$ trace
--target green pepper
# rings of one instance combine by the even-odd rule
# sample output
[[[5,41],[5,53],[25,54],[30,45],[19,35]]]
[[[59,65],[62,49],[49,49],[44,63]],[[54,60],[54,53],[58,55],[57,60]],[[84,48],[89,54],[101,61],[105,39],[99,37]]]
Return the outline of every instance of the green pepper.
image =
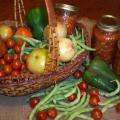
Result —
[[[26,21],[27,25],[31,28],[31,32],[32,32],[34,38],[38,39],[42,39],[43,37],[43,32],[45,27],[48,23],[48,18],[47,9],[44,7],[37,7],[30,9],[27,13],[26,17]]]
[[[111,82],[114,80],[119,80],[120,82],[120,79],[112,70],[101,58],[97,57],[95,57],[91,62],[87,69],[85,71],[83,75],[83,80],[85,81],[92,86],[108,92],[110,92],[116,89],[116,82]]]

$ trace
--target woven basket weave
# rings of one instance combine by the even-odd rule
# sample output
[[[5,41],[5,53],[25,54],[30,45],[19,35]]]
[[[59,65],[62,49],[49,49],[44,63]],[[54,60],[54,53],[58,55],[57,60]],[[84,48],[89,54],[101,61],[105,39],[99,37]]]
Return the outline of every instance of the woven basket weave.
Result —
[[[6,95],[9,96],[19,96],[26,95],[47,87],[52,85],[56,82],[59,82],[63,80],[69,76],[76,71],[77,68],[81,65],[88,55],[90,53],[87,51],[83,51],[85,52],[80,53],[76,58],[68,63],[66,63],[64,67],[59,67],[54,71],[50,72],[46,72],[42,74],[34,74],[27,72],[29,73],[22,73],[17,76],[11,76],[1,77],[0,80],[0,94]],[[90,47],[91,45],[88,33],[86,29],[83,24],[78,23],[78,24],[75,25],[80,29],[82,28],[84,31],[86,41],[86,45]],[[4,23],[13,27],[15,26],[14,21],[4,21]],[[2,21],[1,23],[3,23]]]

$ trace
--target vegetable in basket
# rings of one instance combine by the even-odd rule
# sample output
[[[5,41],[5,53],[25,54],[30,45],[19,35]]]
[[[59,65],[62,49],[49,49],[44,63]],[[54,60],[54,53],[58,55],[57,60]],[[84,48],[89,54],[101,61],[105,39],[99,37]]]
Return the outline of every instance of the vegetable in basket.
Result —
[[[115,90],[117,85],[115,81],[113,80],[117,80],[120,81],[120,79],[117,75],[113,73],[112,69],[100,58],[99,57],[95,57],[90,64],[87,69],[84,73],[83,75],[83,79],[89,84],[95,87],[105,91],[110,92]]]
[[[48,23],[48,18],[47,11],[45,7],[35,7],[37,8],[33,8],[29,10],[26,16],[26,21],[28,26],[30,27],[34,38],[38,39],[42,39],[43,35],[43,32],[45,27]]]

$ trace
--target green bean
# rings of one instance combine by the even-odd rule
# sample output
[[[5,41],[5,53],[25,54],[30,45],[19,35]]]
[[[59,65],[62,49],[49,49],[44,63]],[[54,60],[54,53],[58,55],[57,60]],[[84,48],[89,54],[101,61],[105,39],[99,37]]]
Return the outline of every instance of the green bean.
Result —
[[[94,119],[88,116],[81,114],[77,116],[77,117],[87,120],[94,120]]]
[[[39,108],[39,107],[49,100],[58,89],[60,86],[56,84],[52,91],[41,101],[37,104],[30,114],[29,116],[29,120],[32,120],[36,112]]]
[[[106,106],[102,108],[102,111],[103,113],[107,111],[106,110],[116,105],[114,103],[110,103],[112,104],[109,104]]]
[[[70,91],[64,95],[65,97],[66,98],[70,96],[75,93],[76,93],[76,88],[75,86],[72,90],[68,90]]]
[[[23,56],[26,43],[27,42],[24,42],[21,48],[20,56],[20,60],[22,63],[22,56]]]
[[[90,96],[89,94],[86,94],[86,100],[83,104],[82,106],[81,104],[81,107],[85,107],[89,104],[89,100]]]
[[[102,106],[107,105],[111,103],[120,99],[120,96],[116,96],[112,98],[110,98],[108,99],[103,102],[101,102],[98,104]]]
[[[69,118],[68,119],[68,120],[72,120],[77,116],[82,113],[87,112],[89,112],[94,109],[90,108],[81,108],[81,110],[77,111],[79,110],[74,111],[72,115],[71,114]]]
[[[120,91],[120,82],[118,80],[114,80],[117,84],[117,88],[112,92],[111,93],[101,92],[99,93],[103,96],[110,97],[117,95]],[[113,81],[112,80],[112,82],[113,82]]]
[[[62,112],[64,113],[61,113],[58,115],[57,116],[54,120],[58,120],[67,114],[69,113],[65,112]]]
[[[78,103],[80,99],[80,94],[81,96],[79,88],[77,86],[77,90],[78,94],[77,92],[77,97],[73,102],[69,103],[63,102],[59,102],[59,104],[65,106],[70,107],[77,104]]]

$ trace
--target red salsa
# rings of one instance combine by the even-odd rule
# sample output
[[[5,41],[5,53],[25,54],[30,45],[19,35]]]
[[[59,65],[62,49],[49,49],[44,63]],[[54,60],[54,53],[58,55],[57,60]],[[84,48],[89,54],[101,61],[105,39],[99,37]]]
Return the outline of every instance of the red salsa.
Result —
[[[94,53],[94,56],[98,56],[102,58],[105,62],[109,64],[113,62],[112,61],[114,53],[115,47],[117,43],[118,39],[120,23],[119,19],[111,15],[106,15],[102,16],[94,27],[93,30],[93,39],[92,44],[94,48],[95,46],[96,50]]]

